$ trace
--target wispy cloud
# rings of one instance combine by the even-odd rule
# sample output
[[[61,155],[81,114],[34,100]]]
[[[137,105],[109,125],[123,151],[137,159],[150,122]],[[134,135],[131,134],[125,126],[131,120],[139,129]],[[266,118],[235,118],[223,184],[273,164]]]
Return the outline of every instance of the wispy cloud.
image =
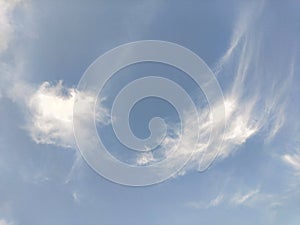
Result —
[[[224,141],[219,156],[224,158],[230,155],[250,138],[258,134],[263,135],[266,141],[272,141],[286,122],[286,100],[289,89],[294,77],[296,58],[292,45],[284,49],[277,48],[282,41],[287,41],[284,35],[278,32],[275,22],[264,15],[265,2],[247,4],[241,9],[235,23],[232,37],[227,50],[218,62],[215,70],[223,88],[225,100],[226,120],[227,126],[223,137]],[[75,148],[72,120],[73,114],[73,106],[76,94],[76,89],[72,87],[65,87],[61,81],[55,84],[46,81],[37,88],[21,79],[12,79],[10,88],[6,88],[6,95],[20,104],[27,112],[27,123],[25,127],[29,132],[31,137],[36,143],[45,144],[51,144],[68,148]],[[172,157],[176,160],[180,160],[183,154],[188,154],[195,147],[191,145],[197,137],[193,129],[189,129],[196,119],[186,115],[185,133],[188,137],[178,150],[178,141],[182,138],[179,134],[166,137],[162,145],[164,152],[164,157]],[[200,109],[199,117],[202,122],[199,128],[201,132],[200,141],[194,154],[188,165],[181,171],[183,175],[186,171],[198,169],[205,149],[212,155],[216,154],[216,149],[206,149],[209,136],[211,121],[209,109]],[[0,18],[4,28],[0,41],[0,50],[4,51],[7,47],[13,31],[13,27],[9,15],[19,0],[8,3],[1,1],[3,13]],[[153,154],[143,154],[135,160],[137,165],[146,165],[157,160]],[[288,154],[283,156],[284,161],[295,167],[299,159],[293,155]],[[99,120],[107,121],[109,114],[108,110],[100,107]],[[270,27],[267,34],[264,27]],[[2,71],[10,71],[4,66]],[[269,39],[270,35],[274,36],[273,41]],[[174,134],[179,133],[175,129]],[[173,149],[177,149],[175,155]]]
[[[223,137],[223,144],[219,153],[219,158],[224,158],[235,152],[239,147],[247,142],[247,140],[255,135],[259,135],[267,142],[271,142],[276,136],[285,123],[287,118],[286,111],[288,97],[294,77],[295,72],[294,68],[297,57],[295,53],[296,37],[293,41],[287,39],[285,35],[278,32],[278,24],[264,10],[265,2],[259,3],[255,2],[245,6],[241,11],[238,17],[228,49],[217,64],[216,71],[222,83],[225,100],[224,104],[226,113],[225,117],[227,126]],[[189,163],[181,172],[183,175],[187,170],[197,169],[203,161],[201,161],[203,151],[207,150],[208,154],[215,155],[215,149],[207,149],[207,136],[209,136],[210,118],[208,111],[201,109],[199,115],[200,121],[207,121],[200,126],[201,133],[200,142],[192,158]],[[181,158],[182,154],[189,154],[193,147],[190,143],[195,143],[192,141],[188,141],[182,145],[180,150],[176,144],[181,138],[180,136],[174,137],[171,136],[166,138],[163,144],[167,157]],[[187,118],[187,123],[182,126],[186,128],[185,135],[189,136],[189,140],[193,140],[196,136],[194,130],[189,130],[190,124],[193,124],[196,118]],[[285,48],[278,48],[281,42],[289,42],[292,46]],[[170,154],[174,152],[174,149],[177,149],[176,154]],[[270,41],[270,36],[276,37]],[[268,32],[266,32],[266,27],[269,27]],[[289,157],[285,156],[295,164]]]
[[[73,191],[72,196],[72,197],[74,201],[74,202],[79,203],[80,201],[80,197],[78,193],[79,192]]]
[[[215,73],[217,73],[217,74],[221,71],[223,66],[229,61],[230,61],[232,57],[235,53],[234,53],[243,40],[246,34],[249,30],[249,27],[252,26],[255,21],[255,18],[260,14],[263,9],[264,5],[264,1],[258,2],[260,3],[255,2],[249,3],[242,6],[240,6],[240,9],[236,16],[237,16],[236,21],[233,27],[233,32],[229,46],[227,50],[223,56],[221,58],[214,69]]]
[[[0,219],[0,225],[13,225],[16,223],[10,222],[4,219]]]
[[[255,197],[260,191],[259,189],[254,189],[256,190],[252,190],[246,193],[238,193],[233,196],[230,201],[232,204],[236,205],[240,205],[245,204]]]
[[[219,194],[219,195],[212,199],[208,202],[206,203],[202,201],[191,201],[184,204],[185,207],[196,209],[210,209],[208,208],[219,206],[224,200],[224,196],[223,194]]]
[[[8,81],[11,80],[13,76],[14,72],[12,72],[13,70],[9,64],[5,62],[4,58],[5,54],[9,53],[9,50],[15,37],[15,33],[17,25],[14,20],[13,17],[13,13],[15,9],[19,6],[22,1],[16,0],[7,1],[5,0],[0,0],[0,98],[6,95],[5,91],[6,87],[10,82]]]
[[[10,43],[14,36],[13,34],[15,30],[15,25],[12,19],[12,14],[17,5],[21,3],[23,1],[21,0],[12,0],[8,1],[4,0],[0,0],[0,53],[3,52],[8,49]]]
[[[292,167],[295,171],[297,175],[300,175],[300,154],[286,154],[282,156],[282,158],[284,161],[285,162]]]
[[[275,211],[282,206],[287,199],[288,198],[280,193],[268,193],[264,192],[259,188],[247,188],[240,186],[233,188],[238,190],[235,192],[233,192],[232,187],[231,190],[224,190],[220,193],[214,198],[206,202],[202,200],[198,201],[193,200],[185,203],[184,206],[185,207],[197,210],[203,210],[213,208],[213,207],[224,206],[228,208],[238,208],[242,206],[247,207],[253,208],[262,207],[266,209],[271,209]]]

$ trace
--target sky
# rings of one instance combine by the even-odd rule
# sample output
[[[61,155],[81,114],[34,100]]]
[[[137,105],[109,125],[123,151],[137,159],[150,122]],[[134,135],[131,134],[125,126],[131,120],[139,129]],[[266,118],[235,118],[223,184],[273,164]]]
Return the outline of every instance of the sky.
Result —
[[[203,224],[222,225],[248,224],[267,225],[300,225],[300,101],[300,2],[295,0],[283,1],[172,1],[95,1],[0,0],[0,221],[0,225],[58,225],[73,224],[104,225],[135,224],[154,225],[178,224],[196,225]],[[147,186],[134,187],[115,183],[105,178],[92,169],[82,156],[75,139],[73,127],[73,109],[75,100],[80,94],[78,83],[87,69],[100,56],[119,45],[142,40],[158,40],[171,42],[186,47],[201,57],[215,75],[225,99],[212,107],[225,107],[224,119],[215,121],[217,127],[226,122],[225,133],[212,140],[223,143],[219,149],[209,148],[206,144],[210,136],[210,107],[205,92],[184,72],[165,64],[146,62],[128,66],[119,71],[105,84],[95,107],[96,127],[98,134],[113,156],[126,163],[141,167],[156,163],[171,157],[164,169],[170,168],[193,150],[194,154],[182,169],[163,182]],[[156,75],[172,80],[188,94],[195,104],[200,121],[197,125],[201,137],[194,150],[195,126],[195,116],[188,109],[183,117],[184,133],[180,133],[179,123],[182,118],[174,106],[161,98],[153,97],[144,98],[132,107],[128,121],[135,136],[142,139],[149,137],[148,122],[155,117],[164,118],[167,125],[166,136],[157,149],[144,153],[137,153],[122,144],[114,132],[113,125],[117,118],[112,118],[111,111],[114,101],[123,87],[140,78]],[[208,168],[202,169],[203,163],[211,161],[202,157],[204,151],[218,156]],[[178,145],[183,136],[185,141],[182,145]]]

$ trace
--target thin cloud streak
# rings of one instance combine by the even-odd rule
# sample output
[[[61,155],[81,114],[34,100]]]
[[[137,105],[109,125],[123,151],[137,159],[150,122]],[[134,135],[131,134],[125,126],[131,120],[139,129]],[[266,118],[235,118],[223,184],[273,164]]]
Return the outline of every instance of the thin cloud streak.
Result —
[[[286,154],[282,156],[283,161],[285,162],[294,169],[297,175],[300,175],[300,154]]]
[[[234,82],[227,84],[223,84],[224,88],[226,119],[227,125],[223,139],[223,144],[218,155],[220,159],[225,158],[232,154],[250,138],[258,134],[267,142],[271,142],[285,124],[286,120],[287,100],[290,88],[294,78],[294,69],[296,58],[295,50],[292,46],[286,49],[281,49],[275,48],[283,41],[288,41],[276,28],[277,24],[270,18],[264,15],[264,7],[265,3],[257,3],[248,7],[244,7],[239,14],[231,42],[228,49],[218,63],[217,72],[220,79],[225,77]],[[187,171],[198,169],[204,150],[213,155],[217,154],[215,149],[206,149],[211,120],[208,110],[199,109],[199,117],[201,121],[207,121],[200,126],[201,131],[200,142],[192,158],[179,175],[184,175]],[[170,136],[166,138],[162,145],[165,152],[165,158],[169,157],[173,157],[179,160],[183,154],[190,154],[193,148],[190,144],[197,137],[194,131],[189,129],[189,123],[194,123],[197,118],[188,118],[186,124],[183,124],[190,141],[185,142],[180,150],[177,144],[181,137],[175,137]],[[266,34],[265,30],[265,26],[270,26],[274,28]],[[270,42],[269,37],[270,33],[278,38],[276,38]],[[265,58],[273,59],[275,61],[265,62]],[[274,55],[279,57],[274,58]]]
[[[208,209],[210,208],[219,206],[220,204],[224,202],[224,196],[223,194],[219,194],[214,198],[210,200],[210,201],[206,203],[201,201],[191,201],[184,204],[185,207],[199,210],[204,209]]]
[[[232,198],[231,201],[232,204],[239,205],[244,204],[252,198],[253,198],[260,192],[259,189],[254,189],[256,190],[251,190],[250,192],[242,194],[240,193],[235,194]]]

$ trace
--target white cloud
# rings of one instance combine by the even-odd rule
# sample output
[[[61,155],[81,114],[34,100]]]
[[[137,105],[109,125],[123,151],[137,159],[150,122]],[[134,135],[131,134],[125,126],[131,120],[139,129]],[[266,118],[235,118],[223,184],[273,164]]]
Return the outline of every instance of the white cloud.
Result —
[[[73,125],[72,120],[73,111],[72,113],[75,96],[75,89],[72,88],[68,89],[64,88],[61,81],[55,85],[51,85],[47,82],[44,82],[32,96],[31,95],[27,103],[28,107],[31,115],[30,122],[27,127],[33,140],[37,143],[48,144],[54,144],[66,147],[74,146]]]
[[[13,17],[13,13],[15,9],[22,1],[16,0],[0,0],[0,55],[1,59],[0,64],[0,98],[6,96],[6,87],[14,75],[13,69],[3,60],[2,61],[2,56],[7,52],[13,41],[15,36],[14,33],[17,25],[14,22]]]
[[[238,193],[234,195],[231,199],[231,203],[235,205],[238,205],[245,204],[256,196],[260,191],[259,189],[254,189],[256,190],[252,190],[246,193]]]
[[[243,188],[239,188],[239,192],[232,195],[228,195],[227,202],[229,206],[234,207],[238,207],[242,206],[254,208],[263,208],[268,210],[272,210],[275,214],[279,209],[286,204],[286,201],[289,201],[290,197],[291,199],[294,194],[293,192],[286,192],[288,191],[274,193],[264,192],[259,188],[252,189],[248,189],[247,191],[243,190]]]
[[[215,70],[214,68],[215,73],[219,73],[222,69],[223,65],[230,61],[232,57],[235,53],[234,53],[239,46],[243,40],[245,35],[248,31],[250,26],[255,22],[255,18],[260,14],[263,9],[264,5],[264,1],[262,1],[257,4],[257,2],[248,3],[243,6],[239,11],[237,15],[236,21],[233,27],[233,34],[228,48],[224,55],[221,58],[217,64]]]
[[[284,101],[286,94],[294,74],[295,57],[289,52],[281,52],[279,58],[283,60],[287,57],[288,65],[284,62],[280,64],[265,65],[263,58],[267,56],[270,57],[279,53],[268,50],[262,51],[261,49],[266,43],[265,31],[260,26],[261,22],[260,14],[263,10],[263,4],[254,4],[249,8],[245,7],[238,17],[229,47],[219,61],[217,71],[219,77],[226,76],[233,82],[224,88],[227,126],[224,136],[224,143],[219,155],[224,158],[231,154],[251,137],[263,130],[268,142],[274,138],[286,121],[286,113]],[[74,100],[76,93],[76,89],[64,87],[61,81],[54,85],[45,81],[40,87],[35,88],[19,79],[18,82],[14,82],[9,93],[10,98],[25,105],[29,111],[28,122],[26,128],[30,133],[31,138],[37,143],[44,144],[52,144],[65,147],[75,147],[72,121]],[[186,130],[187,140],[175,154],[171,154],[178,146],[178,141],[181,137],[168,136],[164,141],[162,146],[165,150],[165,157],[173,157],[180,160],[183,154],[189,154],[194,147],[190,145],[196,137],[194,130],[188,128],[196,120],[187,116]],[[206,150],[211,121],[208,109],[201,109],[199,116],[201,121],[206,121],[200,126],[201,133],[200,142],[191,160],[181,173],[199,168],[203,151]],[[8,15],[16,3],[8,3],[0,0],[0,7],[2,3],[5,13],[0,16],[3,23],[10,24]],[[145,165],[157,161],[152,154],[143,154],[135,160],[137,165]],[[98,119],[103,122],[108,122],[108,111],[100,106]],[[286,155],[282,158],[294,167],[298,159],[291,155]],[[208,149],[211,155],[215,155],[215,149]],[[7,44],[1,44],[0,49],[6,49]],[[3,34],[7,33],[6,38],[11,31],[4,31]]]
[[[282,159],[295,170],[298,175],[300,175],[300,154],[286,154],[282,156]]]
[[[285,41],[286,37],[278,32],[276,23],[261,16],[264,11],[264,3],[251,3],[251,7],[244,7],[240,14],[228,49],[220,60],[216,70],[220,78],[225,76],[227,81],[232,81],[225,85],[223,90],[225,98],[226,124],[226,129],[223,138],[223,144],[220,150],[219,157],[224,158],[235,152],[242,145],[246,143],[248,139],[258,134],[268,142],[272,141],[287,121],[286,110],[286,103],[294,76],[294,68],[296,59],[294,47],[286,49],[278,49],[277,47],[281,41]],[[194,147],[190,145],[196,137],[195,130],[189,129],[195,122],[197,118],[191,118],[187,115],[187,122],[182,126],[186,128],[186,134],[188,139],[176,153],[172,154],[178,146],[176,143],[182,138],[181,136],[173,137],[167,137],[163,143],[165,151],[165,157],[173,157],[180,160],[183,154],[189,154]],[[201,161],[203,151],[207,148],[206,144],[208,139],[211,120],[207,109],[201,109],[199,115],[200,121],[206,121],[206,123],[202,123],[200,128],[201,132],[200,142],[192,158],[180,174],[185,174],[186,171],[199,168]],[[215,155],[217,149],[206,149],[210,155],[209,160]],[[267,34],[265,31],[265,26],[273,26]],[[270,33],[279,38],[277,39],[269,40]],[[277,57],[272,61],[274,55]],[[264,59],[269,58],[270,62]]]
[[[79,192],[73,191],[72,196],[72,197],[74,201],[74,202],[79,203],[80,201],[80,197],[78,193]]]
[[[156,160],[155,159],[153,156],[153,155],[151,151],[149,152],[141,153],[137,158],[136,160],[136,164],[139,165],[146,165]]]
[[[222,195],[219,195],[215,198],[210,201],[208,205],[209,207],[213,207],[217,206],[223,201],[224,197],[224,195],[220,194]]]
[[[224,140],[219,153],[220,158],[224,158],[231,154],[233,151],[242,145],[253,135],[258,132],[262,125],[260,120],[254,118],[252,113],[253,109],[251,104],[254,104],[251,102],[238,102],[233,98],[226,99],[224,104],[226,113],[227,127],[223,137],[220,136],[218,142]],[[200,131],[199,142],[189,163],[180,171],[179,175],[184,175],[187,171],[197,169],[201,167],[201,163],[205,164],[210,162],[205,162],[201,161],[204,153],[211,156],[203,159],[205,160],[209,160],[217,154],[218,149],[214,149],[208,148],[208,143],[210,132],[210,126],[212,121],[210,117],[209,109],[201,109],[199,115],[201,127],[199,127]],[[167,136],[162,143],[162,148],[165,158],[172,157],[176,160],[181,160],[183,155],[189,154],[195,148],[192,145],[198,137],[196,133],[192,128],[192,123],[196,122],[198,118],[192,118],[188,115],[186,115],[186,124],[182,124],[185,129],[185,134],[187,137],[185,142],[180,142],[182,137],[181,135],[171,136]],[[151,155],[151,163],[157,160]],[[216,121],[221,125],[222,121]],[[175,127],[174,133],[178,133]]]
[[[73,88],[67,88],[63,86],[63,82],[59,81],[56,85],[52,85],[48,82],[45,82],[35,91],[25,100],[29,111],[29,121],[26,128],[30,133],[31,138],[37,143],[46,144],[51,144],[64,147],[75,147],[75,141],[73,131],[73,107],[77,90]],[[97,122],[106,124],[110,121],[108,112],[105,108],[98,105],[96,117]],[[93,116],[92,112],[90,116]]]
[[[232,188],[235,189],[237,188],[232,186],[230,190],[224,190],[214,198],[207,202],[203,201],[191,201],[184,204],[184,206],[189,208],[202,210],[204,209],[208,209],[222,205],[225,207],[229,207],[240,208],[241,206],[253,208],[262,208],[274,210],[276,211],[279,208],[284,205],[285,201],[287,201],[291,193],[267,193],[263,192],[258,188],[251,189],[239,186],[237,189],[237,192],[232,192]]]
[[[44,82],[39,86],[37,87],[26,82],[21,79],[8,80],[9,88],[5,88],[5,97],[7,97],[15,103],[19,105],[24,114],[26,121],[26,125],[22,127],[29,131],[30,136],[35,143],[42,144],[50,144],[67,148],[75,148],[76,146],[73,130],[73,108],[77,90],[71,87],[71,88],[64,86],[63,82],[59,81],[56,83]],[[96,110],[95,119],[99,124],[106,125],[110,122],[110,115],[108,110],[100,104],[105,99],[101,99],[96,106]],[[87,94],[86,101],[91,100]],[[91,111],[89,116],[94,116]]]
[[[208,209],[214,207],[216,207],[221,204],[224,200],[224,196],[223,194],[219,194],[219,195],[212,199],[208,202],[206,203],[202,201],[192,201],[185,203],[185,207],[196,209]]]

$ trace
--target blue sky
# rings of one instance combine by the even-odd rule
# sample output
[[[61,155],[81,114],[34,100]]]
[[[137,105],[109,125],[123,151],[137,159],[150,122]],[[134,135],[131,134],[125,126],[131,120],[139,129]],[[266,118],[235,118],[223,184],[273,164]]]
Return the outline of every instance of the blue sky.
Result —
[[[223,224],[246,224],[298,225],[300,221],[300,125],[299,121],[300,49],[300,5],[298,1],[165,1],[68,1],[0,0],[0,115],[1,119],[0,134],[0,225],[113,224],[143,224],[147,225],[172,224]],[[85,70],[96,58],[118,45],[141,40],[162,40],[176,43],[188,48],[200,56],[213,71],[223,91],[227,125],[222,146],[217,159],[207,171],[198,172],[202,145],[198,146],[195,154],[188,163],[177,175],[162,183],[145,187],[131,187],[119,185],[105,179],[92,170],[83,159],[76,145],[73,132],[73,108],[77,85]],[[125,85],[142,76],[159,75],[173,80],[188,92],[199,108],[201,119],[207,119],[207,104],[204,93],[182,72],[164,65],[152,63],[141,63],[121,70],[108,82],[103,91],[103,100],[97,111],[102,125],[96,128],[116,158],[143,166],[168,156],[177,140],[177,136],[169,136],[160,153],[138,155],[120,144],[113,132],[110,120],[110,108],[116,95]],[[129,120],[136,137],[145,138],[149,135],[148,122],[153,116],[161,116],[171,124],[176,124],[179,118],[173,107],[165,101],[153,97],[141,101],[133,109]],[[187,135],[194,136],[192,125],[195,119],[187,114]],[[191,149],[188,142],[174,157],[178,160]],[[199,128],[206,138],[208,124],[204,122]]]

